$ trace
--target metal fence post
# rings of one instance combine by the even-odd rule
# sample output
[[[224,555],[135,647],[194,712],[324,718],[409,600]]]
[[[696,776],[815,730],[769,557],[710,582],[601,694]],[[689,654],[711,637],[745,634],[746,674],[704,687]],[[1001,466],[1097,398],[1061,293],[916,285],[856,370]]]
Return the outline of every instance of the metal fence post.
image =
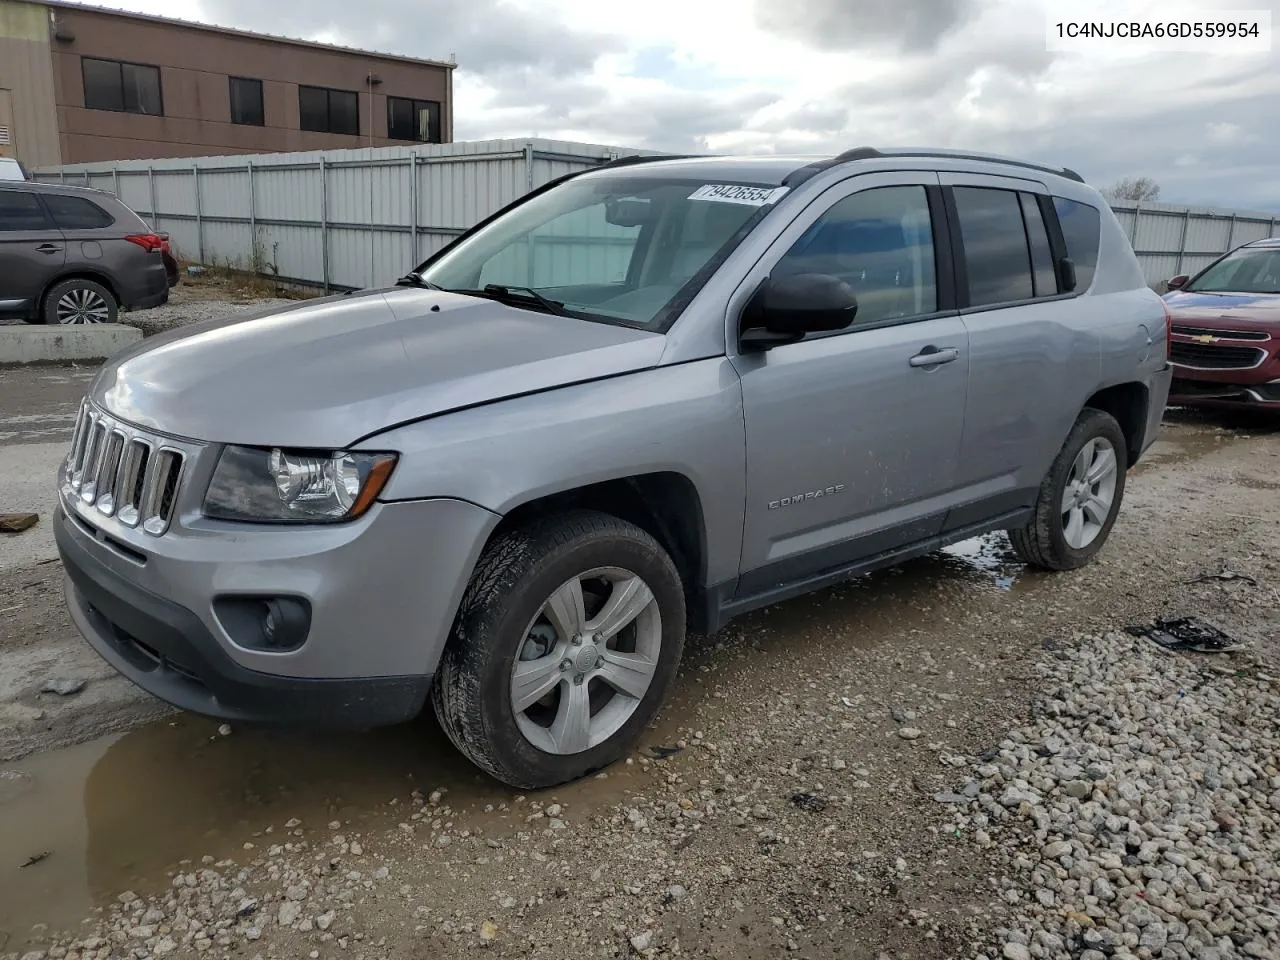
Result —
[[[319,160],[320,191],[322,274],[323,292],[327,295],[330,291],[329,252],[328,243],[327,179],[326,160],[322,155]]]
[[[418,156],[416,151],[410,153],[410,194],[411,216],[411,260],[416,268],[419,262],[418,211]]]
[[[256,268],[262,265],[257,254],[258,240],[256,230],[256,203],[253,162],[249,159],[246,163],[248,179],[248,211],[251,255]]]
[[[1191,214],[1190,208],[1187,208],[1184,212],[1179,244],[1177,255],[1176,274],[1181,275],[1183,266],[1189,222]]]
[[[203,223],[199,170],[199,164],[193,164],[194,209],[197,235],[197,257],[200,264],[205,262],[204,250]]]
[[[533,287],[535,280],[534,272],[535,266],[535,235],[531,231],[526,238],[526,284]],[[534,168],[533,147],[531,142],[526,142],[524,149],[524,157],[526,192],[532,192],[534,184]]]
[[[1268,231],[1268,236],[1271,237],[1275,235],[1276,219],[1275,217],[1272,217],[1269,224]]]
[[[118,200],[120,196],[120,184],[119,171],[118,167],[113,166],[112,170],[113,180],[113,190]]]
[[[91,186],[91,178],[90,173],[87,169],[83,172],[84,182],[84,186],[87,188]]]
[[[1136,249],[1136,242],[1141,211],[1140,202],[1135,201],[1134,205],[1132,209],[1133,215],[1129,239],[1130,245]]]
[[[154,168],[150,166],[147,168],[148,174],[149,200],[151,223],[153,231],[158,230],[158,219],[154,172]]]
[[[1230,218],[1226,250],[1229,251],[1234,248],[1234,231],[1235,231],[1237,215],[1233,212]]]
[[[65,168],[59,168],[59,183],[65,183],[66,177],[66,172]]]

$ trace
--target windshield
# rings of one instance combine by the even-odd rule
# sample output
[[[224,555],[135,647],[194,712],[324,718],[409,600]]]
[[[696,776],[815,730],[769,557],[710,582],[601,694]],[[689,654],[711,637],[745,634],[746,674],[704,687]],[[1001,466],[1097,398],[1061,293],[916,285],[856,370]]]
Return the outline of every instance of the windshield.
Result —
[[[1191,283],[1182,288],[1193,292],[1252,293],[1280,293],[1280,248],[1263,248],[1238,249],[1209,268]]]
[[[705,181],[634,176],[610,176],[571,179],[530,200],[453,246],[418,274],[423,280],[446,290],[496,296],[515,305],[659,331],[667,329],[690,296],[786,190],[763,184],[709,184]]]

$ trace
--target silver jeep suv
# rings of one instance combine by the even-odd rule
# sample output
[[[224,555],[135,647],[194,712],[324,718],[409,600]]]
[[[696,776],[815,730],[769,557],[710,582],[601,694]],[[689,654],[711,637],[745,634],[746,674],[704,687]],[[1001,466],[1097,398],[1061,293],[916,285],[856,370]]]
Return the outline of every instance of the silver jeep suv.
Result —
[[[552,181],[476,226],[389,289],[369,290],[201,324],[152,338],[104,366],[87,395],[64,468],[56,527],[72,616],[87,639],[120,672],[173,705],[224,719],[368,727],[412,718],[428,700],[455,745],[496,779],[526,789],[578,778],[623,756],[654,717],[676,673],[687,629],[712,632],[736,615],[999,528],[1026,562],[1058,571],[1081,566],[1104,545],[1121,503],[1127,471],[1155,438],[1169,386],[1167,316],[1107,204],[1074,173],[986,155],[860,148],[833,158],[633,158]]]

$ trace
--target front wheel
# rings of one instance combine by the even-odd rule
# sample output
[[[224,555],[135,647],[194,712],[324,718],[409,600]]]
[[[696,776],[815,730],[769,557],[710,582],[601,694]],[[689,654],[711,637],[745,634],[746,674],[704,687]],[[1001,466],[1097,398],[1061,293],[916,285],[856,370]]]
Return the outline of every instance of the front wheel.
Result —
[[[1078,568],[1088,562],[1103,546],[1116,519],[1124,493],[1128,455],[1125,437],[1117,421],[1105,411],[1087,408],[1080,415],[1043,482],[1038,493],[1033,521],[1024,528],[1008,531],[1012,547],[1021,560],[1033,566],[1060,571]]]
[[[683,585],[671,558],[647,532],[618,518],[591,511],[575,511],[502,534],[485,550],[465,594],[433,688],[434,711],[450,739],[472,762],[503,782],[523,790],[548,787],[581,777],[617,760],[628,751],[657,712],[677,671],[686,631]]]

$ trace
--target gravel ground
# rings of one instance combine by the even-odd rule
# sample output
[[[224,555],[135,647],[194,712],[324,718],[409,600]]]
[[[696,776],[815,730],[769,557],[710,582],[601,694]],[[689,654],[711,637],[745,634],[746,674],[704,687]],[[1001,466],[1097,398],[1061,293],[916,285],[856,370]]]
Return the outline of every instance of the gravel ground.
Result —
[[[219,318],[253,309],[290,303],[294,301],[278,298],[258,298],[254,297],[233,299],[209,298],[201,294],[194,295],[184,291],[180,285],[171,294],[170,301],[162,306],[143,311],[135,311],[120,315],[120,322],[141,329],[146,337],[177,327]]]

